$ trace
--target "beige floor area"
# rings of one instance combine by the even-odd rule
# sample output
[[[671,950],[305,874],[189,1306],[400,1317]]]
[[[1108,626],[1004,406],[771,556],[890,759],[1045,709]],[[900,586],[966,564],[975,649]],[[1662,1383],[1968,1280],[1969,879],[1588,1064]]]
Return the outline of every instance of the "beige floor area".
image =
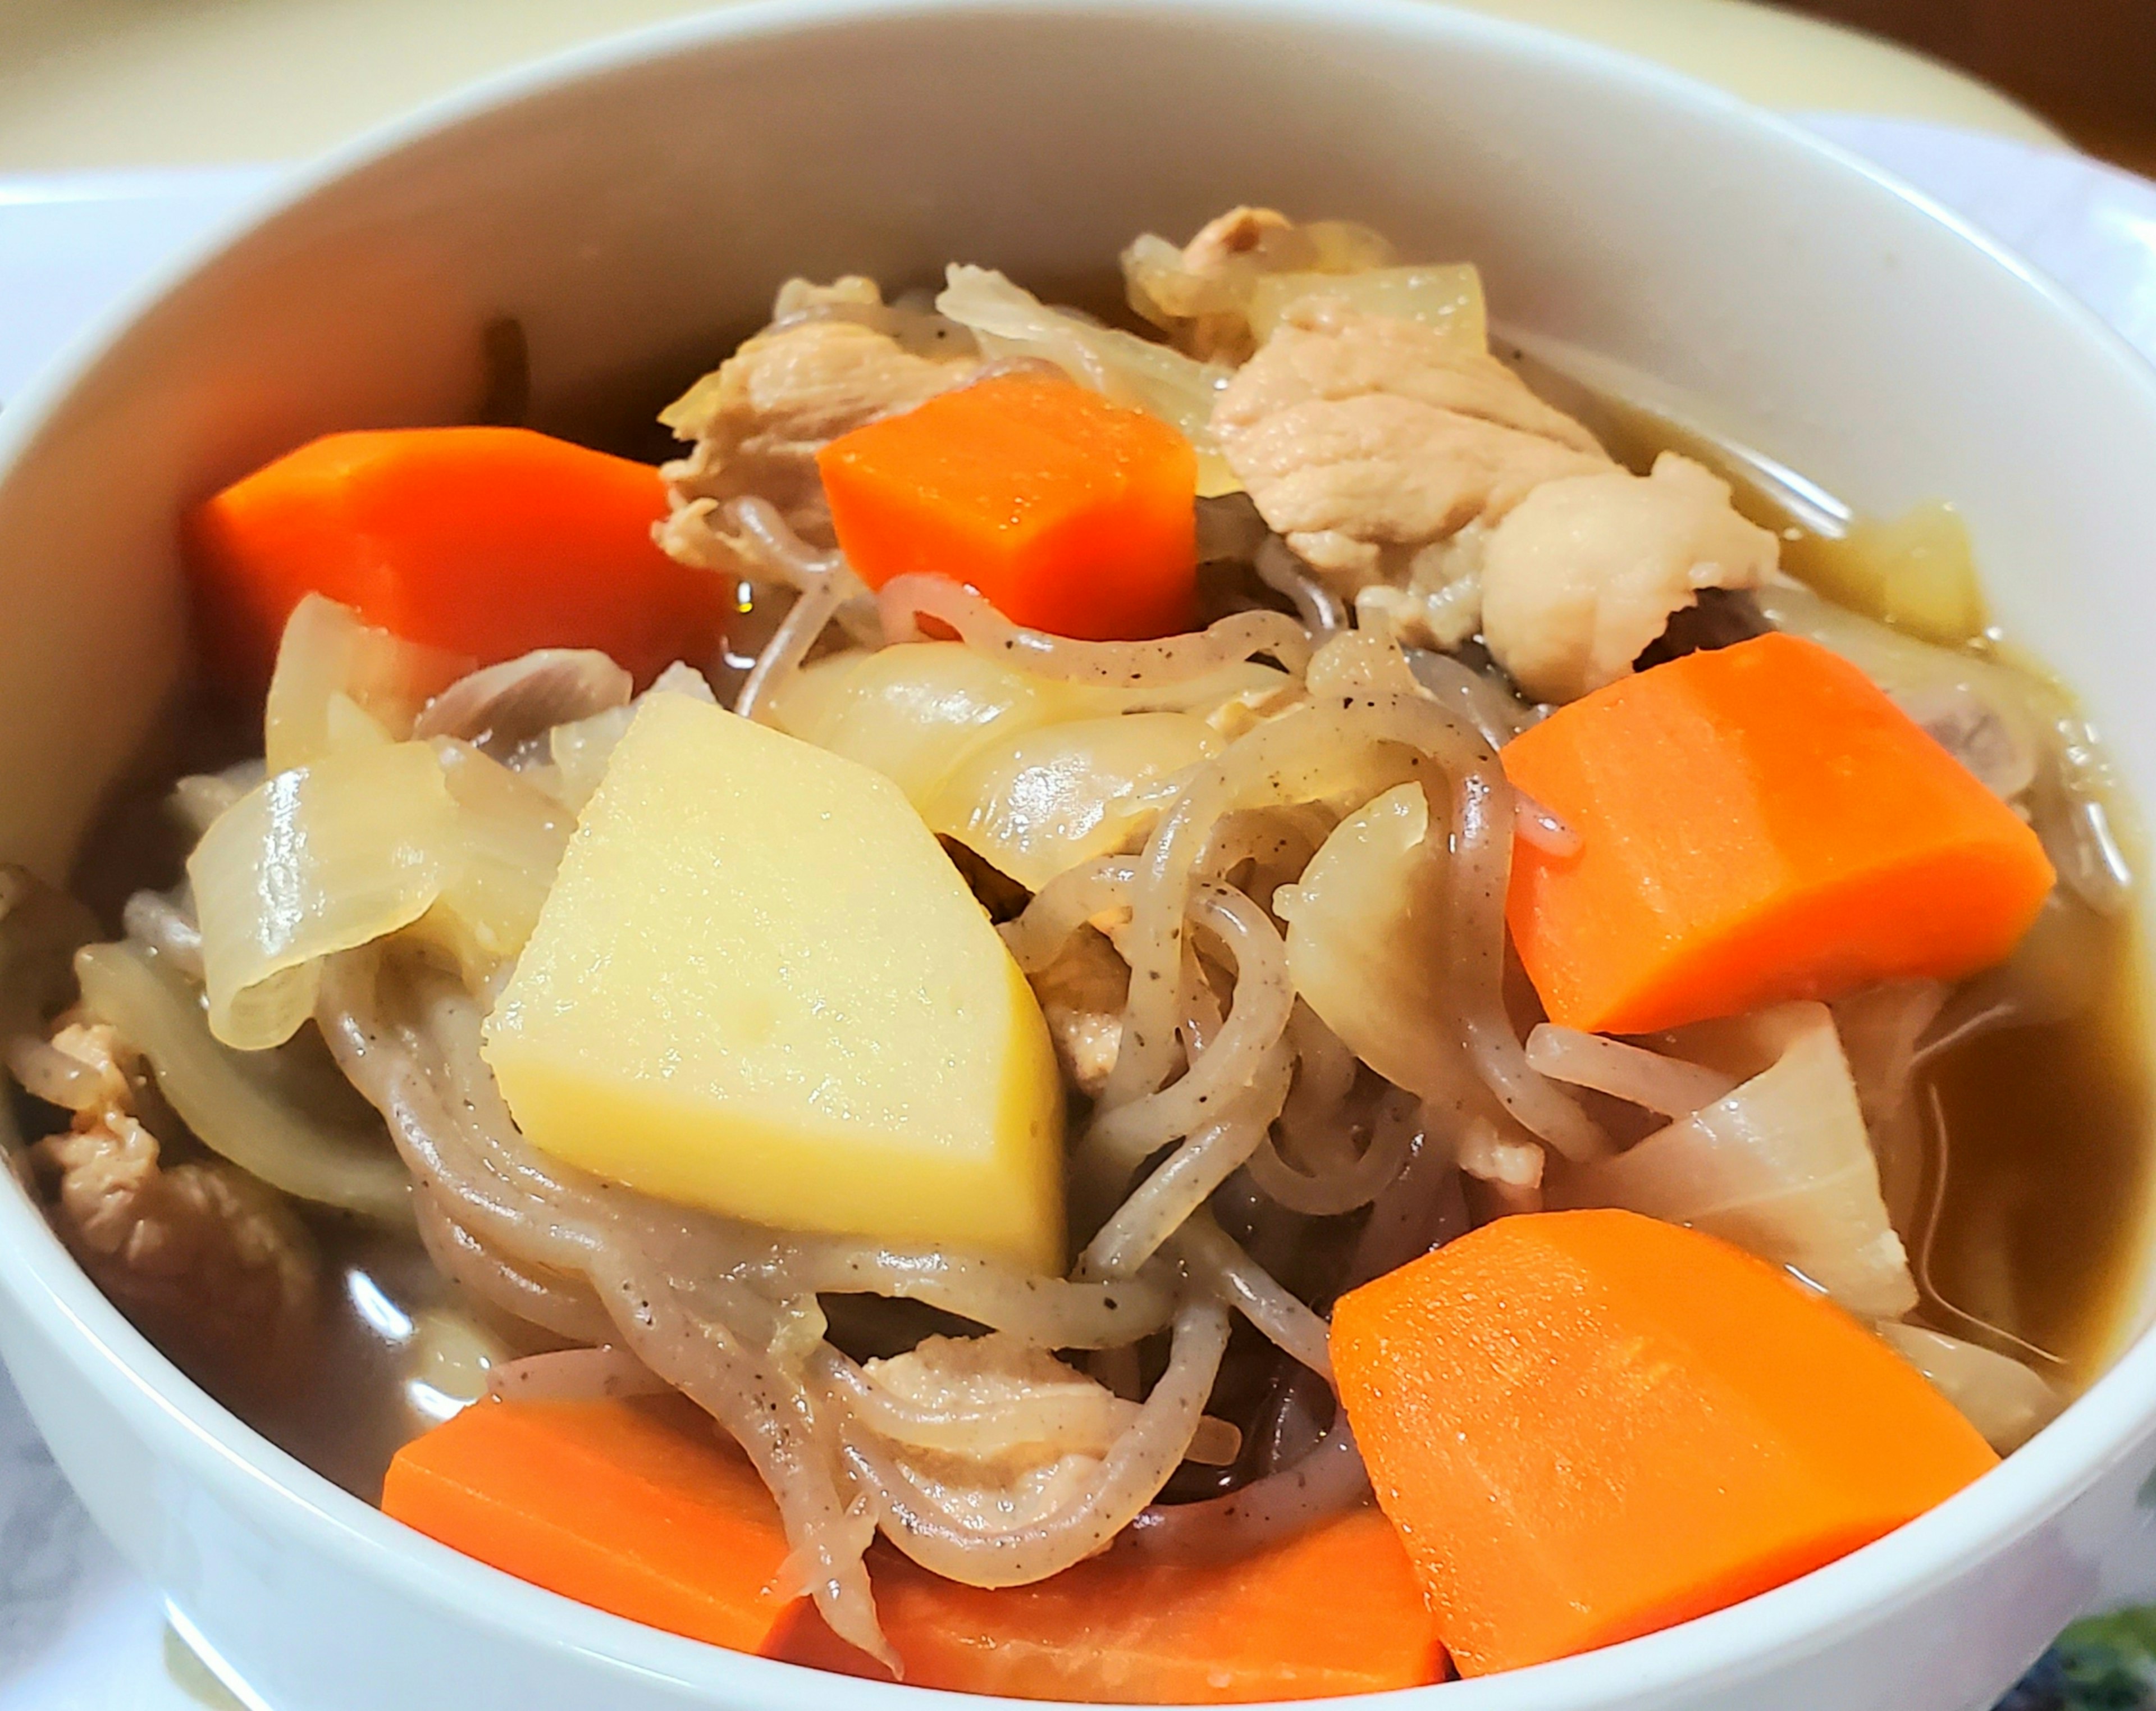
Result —
[[[0,0],[0,172],[286,158],[315,151],[385,116],[487,72],[606,33],[704,8],[711,0]],[[1468,0],[1479,9],[1544,24],[1634,50],[1775,106],[1896,113],[2046,141],[2055,134],[2025,109],[1956,72],[1885,44],[1740,0]]]

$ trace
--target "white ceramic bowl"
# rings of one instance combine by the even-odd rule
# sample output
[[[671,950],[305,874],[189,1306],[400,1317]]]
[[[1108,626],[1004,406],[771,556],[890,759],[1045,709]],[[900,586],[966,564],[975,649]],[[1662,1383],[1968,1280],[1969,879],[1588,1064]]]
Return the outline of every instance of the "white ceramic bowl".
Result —
[[[698,373],[793,272],[921,280],[957,257],[1049,282],[1097,271],[1138,230],[1182,233],[1238,199],[1368,219],[1414,254],[1476,259],[1505,321],[1652,377],[1692,411],[1873,511],[1946,494],[1964,506],[2004,621],[2084,691],[2143,799],[2156,799],[2156,690],[2143,665],[2156,611],[2145,503],[2156,469],[2156,377],[2058,293],[1902,190],[1776,120],[1640,63],[1485,19],[1378,0],[1066,4],[747,6],[578,54],[459,99],[365,142],[131,306],[0,418],[0,854],[60,874],[94,804],[156,723],[181,661],[173,517],[187,501],[323,429],[455,419],[480,393],[479,327],[505,311],[525,321],[542,408],[626,371]],[[778,1705],[904,1711],[909,1692],[748,1659],[645,1630],[526,1587],[402,1530],[240,1427],[135,1333],[70,1263],[23,1195],[0,1187],[0,1354],[97,1521],[228,1667],[279,1710]],[[1435,1692],[1448,1711],[1715,1708],[1719,1711],[1961,1711],[1988,1702],[2085,1601],[2156,1457],[2156,1346],[2144,1341],[2030,1447],[1936,1512],[1845,1561],[1733,1610],[1587,1657]]]

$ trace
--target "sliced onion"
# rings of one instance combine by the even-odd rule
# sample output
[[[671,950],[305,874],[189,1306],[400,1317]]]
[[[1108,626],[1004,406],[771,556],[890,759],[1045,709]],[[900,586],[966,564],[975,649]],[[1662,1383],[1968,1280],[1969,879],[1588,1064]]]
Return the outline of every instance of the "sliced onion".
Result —
[[[1905,1252],[1889,1221],[1857,1095],[1830,1016],[1824,1005],[1802,1003],[1781,1005],[1735,1023],[1710,1025],[1678,1036],[1691,1054],[1724,1068],[1746,1057],[1771,1061],[1727,1096],[1649,1137],[1616,1158],[1554,1174],[1555,1196],[1563,1205],[1618,1205],[1705,1231],[1799,1273],[1860,1318],[1892,1319],[1913,1308],[1918,1297]]]
[[[1876,1326],[1878,1334],[1919,1370],[2003,1454],[2020,1446],[2060,1412],[2065,1400],[2048,1382],[2021,1362],[1969,1342],[1907,1323],[1887,1322]]]

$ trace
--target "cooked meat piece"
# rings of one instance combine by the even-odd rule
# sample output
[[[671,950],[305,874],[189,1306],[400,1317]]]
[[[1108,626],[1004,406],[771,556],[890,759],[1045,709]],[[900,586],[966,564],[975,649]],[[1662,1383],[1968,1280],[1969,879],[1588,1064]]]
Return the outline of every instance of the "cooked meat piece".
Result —
[[[159,1138],[137,1114],[139,1102],[148,1096],[140,1063],[107,1024],[64,1022],[49,1043],[53,1055],[76,1067],[62,1087],[48,1081],[39,1092],[61,1094],[75,1112],[71,1130],[42,1139],[30,1151],[33,1171],[49,1187],[51,1220],[66,1245],[106,1295],[164,1349],[192,1369],[265,1380],[285,1364],[313,1320],[316,1301],[316,1263],[307,1235],[270,1189],[218,1159],[165,1165]]]
[[[834,540],[814,456],[828,440],[876,419],[909,409],[971,377],[980,365],[968,343],[956,340],[947,352],[924,339],[905,341],[892,329],[905,319],[901,311],[885,309],[873,281],[852,277],[825,288],[792,280],[779,293],[773,325],[744,342],[720,368],[700,380],[662,416],[678,437],[696,442],[689,455],[662,467],[673,501],[673,514],[660,527],[661,544],[682,561],[732,573],[740,562],[714,524],[713,513],[727,500],[752,494],[769,501],[803,540],[828,547]]]
[[[1128,968],[1104,935],[1087,927],[1073,934],[1062,955],[1031,979],[1065,1076],[1089,1097],[1096,1096],[1106,1084],[1117,1056],[1129,976]]]
[[[1503,363],[1416,321],[1359,311],[1333,298],[1312,297],[1294,305],[1281,326],[1222,392],[1212,422],[1228,460],[1268,523],[1303,560],[1353,589],[1374,582],[1406,583],[1418,553],[1477,519],[1498,519],[1541,482],[1615,467],[1586,429],[1536,397]]]
[[[1479,520],[1416,552],[1409,560],[1404,586],[1374,582],[1356,593],[1354,604],[1358,627],[1388,635],[1402,647],[1451,652],[1469,644],[1481,626],[1481,560],[1491,531]]]
[[[1635,660],[1665,631],[1673,614],[1692,604],[1702,589],[1756,588],[1778,563],[1778,537],[1736,513],[1727,485],[1695,461],[1666,451],[1645,478],[1619,470],[1551,480],[1533,491],[1494,529],[1482,557],[1482,635],[1494,657],[1532,700],[1558,702],[1575,699],[1633,671]]]

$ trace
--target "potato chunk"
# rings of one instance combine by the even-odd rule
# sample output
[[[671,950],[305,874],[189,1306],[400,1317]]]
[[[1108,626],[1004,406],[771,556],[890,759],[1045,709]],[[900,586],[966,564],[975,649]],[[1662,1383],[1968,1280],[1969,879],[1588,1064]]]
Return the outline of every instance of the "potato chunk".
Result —
[[[512,1112],[532,1143],[557,1157],[639,1191],[771,1225],[938,1245],[1059,1272],[1062,1256],[1062,1092],[1048,1035],[1032,993],[963,881],[899,789],[871,769],[683,696],[649,696],[583,814],[527,948],[488,1024],[485,1050]]]

